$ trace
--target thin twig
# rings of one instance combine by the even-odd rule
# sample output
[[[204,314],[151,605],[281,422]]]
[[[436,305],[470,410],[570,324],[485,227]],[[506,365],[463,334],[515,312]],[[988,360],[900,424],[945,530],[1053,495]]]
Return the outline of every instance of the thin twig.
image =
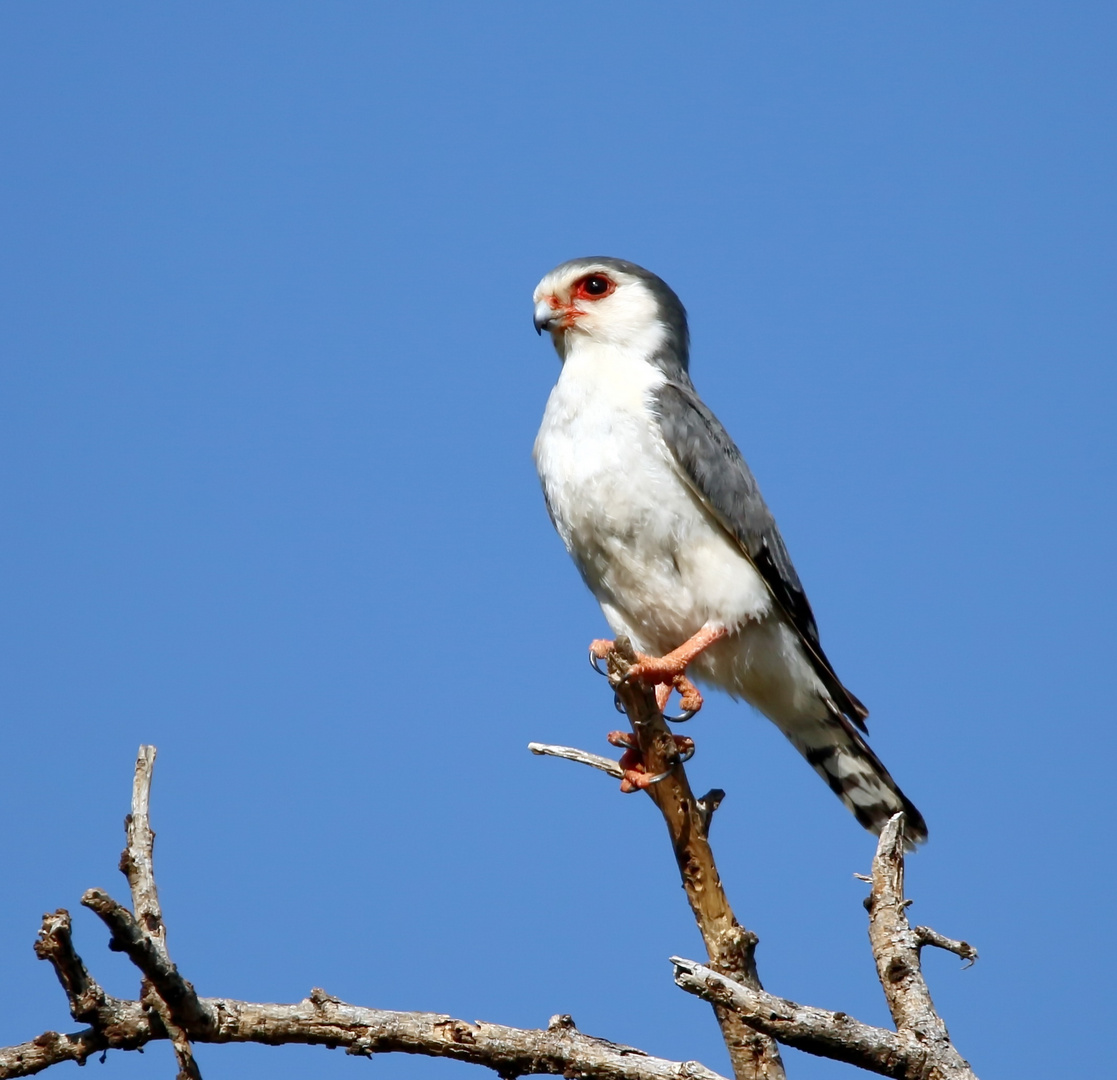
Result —
[[[600,770],[618,779],[622,778],[623,772],[618,762],[609,758],[571,747],[533,742],[528,744],[528,748],[534,755],[556,757],[587,765]]]
[[[967,961],[966,967],[972,966],[978,958],[978,952],[973,946],[964,941],[951,939],[926,926],[919,925],[914,928],[914,932],[921,946],[932,946],[953,953]]]

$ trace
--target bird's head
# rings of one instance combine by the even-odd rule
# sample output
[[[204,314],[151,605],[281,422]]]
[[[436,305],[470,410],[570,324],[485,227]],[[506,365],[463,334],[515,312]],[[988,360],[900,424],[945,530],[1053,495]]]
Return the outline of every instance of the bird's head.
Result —
[[[574,259],[555,268],[543,278],[534,291],[534,324],[538,332],[549,331],[559,355],[565,359],[567,352],[579,341],[636,350],[671,374],[688,369],[688,333],[685,309],[676,294],[659,277],[631,262],[605,257]]]

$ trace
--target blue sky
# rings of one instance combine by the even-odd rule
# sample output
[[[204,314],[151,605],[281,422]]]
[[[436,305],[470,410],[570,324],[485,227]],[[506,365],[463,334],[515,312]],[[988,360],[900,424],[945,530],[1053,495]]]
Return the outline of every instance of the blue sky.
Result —
[[[64,3],[9,0],[0,7],[0,561],[3,565],[0,850],[8,893],[0,930],[0,1045],[72,1025],[52,975],[30,950],[41,911],[70,907],[80,950],[111,992],[132,995],[136,979],[77,900],[89,885],[126,893],[116,868],[135,746],[156,743],[157,866],[173,955],[202,993],[293,1001],[317,985],[351,1001],[532,1026],[569,1011],[584,1031],[727,1070],[713,1018],[671,984],[669,954],[701,955],[657,815],[602,776],[525,752],[533,738],[604,751],[613,703],[585,663],[585,645],[606,627],[548,525],[529,454],[558,360],[530,328],[530,290],[549,267],[576,254],[616,254],[655,269],[677,289],[692,315],[694,381],[743,448],[780,523],[840,675],[871,708],[873,744],[930,822],[931,841],[908,866],[913,918],[976,943],[983,958],[969,971],[945,953],[926,958],[933,992],[959,1047],[983,1076],[1095,1075],[1110,1068],[1112,833],[1115,254],[1115,15],[1106,4],[652,4]],[[738,917],[760,935],[759,970],[772,992],[885,1023],[859,904],[873,843],[769,723],[725,698],[712,696],[694,729],[693,784],[728,789],[712,838]],[[366,1063],[319,1049],[200,1048],[206,1078],[462,1075],[467,1067],[418,1059]],[[170,1049],[109,1056],[104,1076],[168,1076]],[[795,1078],[849,1077],[848,1067],[787,1054]]]

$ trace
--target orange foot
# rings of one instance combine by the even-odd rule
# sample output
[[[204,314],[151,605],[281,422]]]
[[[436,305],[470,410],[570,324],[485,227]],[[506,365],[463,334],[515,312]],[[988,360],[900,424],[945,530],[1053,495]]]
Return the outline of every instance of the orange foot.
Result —
[[[727,635],[728,631],[723,628],[704,628],[679,647],[662,657],[653,657],[637,652],[637,663],[630,668],[627,678],[636,679],[656,687],[657,704],[662,711],[673,688],[679,692],[683,709],[691,715],[702,707],[703,699],[695,685],[685,675],[686,667],[708,647]],[[603,639],[595,639],[590,646],[591,657],[605,659],[614,646],[614,642]]]
[[[667,776],[670,769],[657,775],[648,775],[642,753],[639,749],[631,732],[613,731],[606,736],[611,745],[625,748],[625,752],[621,757],[619,763],[623,771],[620,787],[621,793],[629,793],[639,790],[643,790]],[[681,761],[689,760],[694,751],[694,741],[688,737],[675,735],[673,738]]]
[[[663,712],[671,695],[672,689],[678,691],[680,698],[680,707],[686,715],[669,719],[688,719],[700,710],[703,704],[703,697],[693,682],[686,675],[679,674],[672,677],[671,683],[660,683],[655,685],[655,692],[658,709]]]

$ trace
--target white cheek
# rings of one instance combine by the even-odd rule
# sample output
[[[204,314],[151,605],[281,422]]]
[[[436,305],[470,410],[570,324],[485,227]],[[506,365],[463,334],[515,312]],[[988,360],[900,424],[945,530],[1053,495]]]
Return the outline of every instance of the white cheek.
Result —
[[[640,356],[649,356],[662,347],[666,334],[665,328],[659,320],[657,307],[653,298],[643,289],[631,286],[622,286],[612,295],[596,302],[583,301],[577,306],[586,312],[575,324],[576,331],[604,345],[620,346],[632,350]]]

